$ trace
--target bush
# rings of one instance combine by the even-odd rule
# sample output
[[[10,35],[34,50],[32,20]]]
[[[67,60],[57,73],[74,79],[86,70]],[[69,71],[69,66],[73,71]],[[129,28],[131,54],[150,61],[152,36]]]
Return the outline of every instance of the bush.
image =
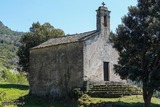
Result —
[[[28,84],[26,77],[23,73],[20,73],[16,71],[12,72],[10,69],[6,69],[6,68],[2,70],[1,71],[1,77],[0,77],[2,82],[3,79],[3,81],[14,84]]]
[[[3,72],[2,78],[7,82],[12,83],[17,83],[18,80],[16,75],[13,73],[8,69],[4,69]]]
[[[82,92],[81,88],[75,88],[70,92],[70,97],[73,99],[79,100],[77,99],[80,98],[83,94],[83,90]]]
[[[2,78],[3,74],[4,67],[0,65],[0,81],[3,81],[3,76]],[[0,63],[1,65],[1,61]]]
[[[20,84],[26,84],[24,85],[28,84],[28,82],[25,74],[23,73],[18,73],[17,76],[18,80],[17,83]]]

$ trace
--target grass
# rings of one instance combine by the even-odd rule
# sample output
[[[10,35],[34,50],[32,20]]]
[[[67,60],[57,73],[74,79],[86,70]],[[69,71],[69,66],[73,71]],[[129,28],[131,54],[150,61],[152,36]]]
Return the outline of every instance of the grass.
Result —
[[[73,101],[68,101],[70,100],[66,101],[66,100],[59,102],[60,101],[55,101],[43,98],[35,97],[37,96],[32,96],[28,94],[29,90],[29,86],[25,85],[11,84],[10,84],[6,82],[0,82],[0,107],[3,105],[5,105],[5,107],[22,107],[23,104],[23,107],[77,107],[77,103],[76,103]],[[6,106],[7,105],[9,106]]]
[[[1,82],[0,87],[0,105],[1,107],[3,102],[3,104],[7,103],[5,104],[10,103],[12,103],[16,101],[18,101],[16,100],[23,96],[28,94],[28,90],[29,86],[23,85],[11,84],[3,82]]]
[[[125,96],[118,98],[94,98],[90,97],[87,95],[83,95],[78,101],[80,106],[81,105],[83,106],[81,107],[86,106],[88,106],[92,104],[96,104],[94,105],[99,104],[105,103],[107,102],[112,103],[116,105],[121,105],[123,107],[143,107],[144,102],[143,99],[142,95],[135,95],[129,96]],[[153,97],[151,103],[152,101],[152,107],[160,107],[160,99]]]
[[[78,107],[77,104],[77,102],[70,100],[64,99],[61,101],[55,101],[43,98],[41,98],[29,95],[28,92],[29,86],[27,85],[21,85],[5,83],[3,82],[2,84],[0,81],[0,106],[2,106],[2,101],[3,103],[3,104],[7,102],[9,103],[9,106],[4,106],[7,107],[22,107],[20,104],[25,103],[23,106],[24,107]],[[106,102],[117,104],[122,105],[117,107],[143,107],[143,99],[141,95],[135,96],[127,96],[119,98],[92,98],[85,94],[80,98],[79,97],[78,104],[82,107],[86,107],[92,104],[102,104]],[[152,98],[152,107],[159,107],[160,105],[160,99],[156,98]],[[15,103],[13,104],[19,103],[19,104],[15,105],[12,104]]]

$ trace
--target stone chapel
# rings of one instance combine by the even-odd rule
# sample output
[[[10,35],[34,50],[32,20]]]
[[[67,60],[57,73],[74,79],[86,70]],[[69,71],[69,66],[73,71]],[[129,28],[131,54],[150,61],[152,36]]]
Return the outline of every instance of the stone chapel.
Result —
[[[30,50],[30,74],[29,78],[30,88],[30,93],[34,95],[42,96],[46,96],[48,95],[53,97],[62,96],[71,90],[76,87],[83,87],[83,83],[86,81],[90,81],[94,82],[99,81],[111,81],[118,82],[122,81],[119,76],[114,73],[113,65],[117,64],[118,57],[118,53],[112,46],[112,44],[109,39],[110,31],[110,11],[103,5],[96,10],[97,14],[96,16],[97,20],[96,24],[97,24],[96,30],[91,31],[78,34],[68,35],[62,36],[64,37],[54,38],[49,40],[31,49]]]

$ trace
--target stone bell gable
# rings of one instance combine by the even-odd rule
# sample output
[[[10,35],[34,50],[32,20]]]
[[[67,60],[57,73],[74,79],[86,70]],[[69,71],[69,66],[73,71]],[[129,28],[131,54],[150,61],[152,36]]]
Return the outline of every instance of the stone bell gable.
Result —
[[[116,81],[120,82],[121,80],[119,76],[115,75],[113,68],[114,64],[117,64],[118,53],[112,48],[112,44],[109,40],[110,28],[110,11],[103,5],[98,8],[97,13],[97,29],[95,30],[83,33],[70,35],[66,35],[62,37],[56,38],[51,39],[35,47],[30,50],[30,74],[29,78],[30,88],[30,93],[35,95],[42,96],[48,96],[57,97],[65,95],[71,90],[76,87],[83,87],[85,81],[90,81],[94,82],[99,81]]]

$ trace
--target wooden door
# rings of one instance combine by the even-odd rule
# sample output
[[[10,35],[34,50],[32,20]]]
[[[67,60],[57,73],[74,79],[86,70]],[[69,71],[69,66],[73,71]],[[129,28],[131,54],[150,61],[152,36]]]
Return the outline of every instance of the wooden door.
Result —
[[[109,62],[104,62],[104,81],[109,81]]]

